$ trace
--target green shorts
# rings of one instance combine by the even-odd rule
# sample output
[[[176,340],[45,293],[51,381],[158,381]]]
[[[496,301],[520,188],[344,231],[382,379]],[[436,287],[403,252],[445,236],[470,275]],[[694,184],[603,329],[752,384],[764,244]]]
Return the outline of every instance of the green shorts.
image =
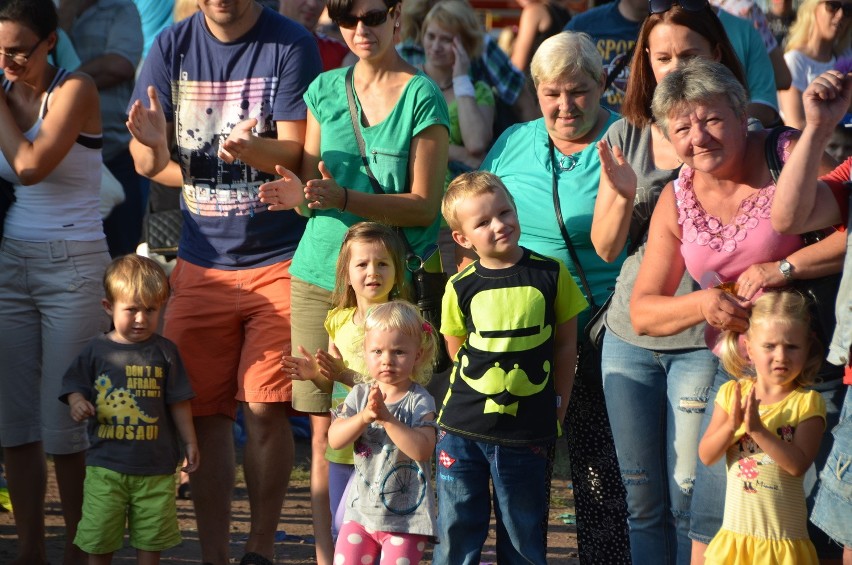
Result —
[[[131,475],[120,473],[100,467],[87,466],[84,487],[83,514],[73,543],[87,553],[96,554],[112,553],[123,546],[125,523],[130,528],[130,545],[139,550],[156,552],[176,546],[182,541],[177,521],[175,498],[175,475]]]
[[[313,355],[319,347],[325,350],[328,348],[329,337],[323,325],[331,307],[331,292],[294,277],[291,281],[291,333],[292,355],[301,356],[298,350],[300,345]],[[312,381],[294,381],[292,388],[292,405],[294,409],[306,413],[327,415],[331,405],[331,386],[326,390],[319,389]]]

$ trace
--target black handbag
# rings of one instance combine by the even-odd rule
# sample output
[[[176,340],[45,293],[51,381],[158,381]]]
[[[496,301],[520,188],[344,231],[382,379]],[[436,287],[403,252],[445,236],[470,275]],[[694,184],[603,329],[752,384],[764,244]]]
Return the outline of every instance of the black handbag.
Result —
[[[830,343],[836,323],[835,306],[842,274],[837,273],[810,279],[798,279],[791,282],[790,286],[808,298],[810,302],[811,328],[824,346]],[[774,182],[777,182],[784,164],[778,156],[777,147],[778,140],[781,134],[794,129],[787,126],[778,126],[771,130],[765,141],[765,158]],[[805,245],[810,245],[825,238],[832,231],[813,231],[802,235]]]
[[[183,223],[183,215],[180,209],[156,211],[149,212],[146,218],[145,229],[149,252],[159,254],[171,258],[177,256],[178,247]]]
[[[440,331],[442,300],[448,278],[442,267],[440,253],[437,245],[430,246],[421,257],[415,253],[404,231],[398,227],[394,227],[406,247],[406,266],[412,276],[414,301],[424,319],[433,327],[436,333]],[[365,143],[358,126],[353,89],[353,77],[354,67],[349,67],[345,80],[350,116],[356,140],[366,172],[375,193],[386,194],[371,171],[365,152]],[[435,372],[443,372],[452,365],[444,340],[438,337],[436,362],[434,368]]]

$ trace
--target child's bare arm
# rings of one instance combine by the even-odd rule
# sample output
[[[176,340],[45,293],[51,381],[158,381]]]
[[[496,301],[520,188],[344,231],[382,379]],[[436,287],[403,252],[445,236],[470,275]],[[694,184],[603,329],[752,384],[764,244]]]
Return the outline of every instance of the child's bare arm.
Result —
[[[409,427],[395,418],[382,422],[390,440],[406,455],[416,461],[428,461],[434,452],[437,439],[437,432],[432,426]],[[434,416],[427,421],[434,420]]]
[[[328,433],[328,444],[333,449],[340,449],[354,442],[363,432],[367,426],[375,420],[375,414],[370,410],[368,405],[365,409],[350,417],[336,417],[331,423]]]
[[[200,455],[189,400],[174,403],[169,405],[170,412],[182,441],[183,441],[187,465],[181,469],[188,473],[194,472],[198,467],[200,463]]]
[[[558,400],[556,409],[558,422],[563,422],[566,414],[569,401],[574,382],[577,358],[577,318],[575,317],[559,325],[556,329],[554,349],[554,385]]]
[[[699,444],[699,457],[704,464],[709,466],[715,463],[724,455],[728,448],[732,444],[735,433],[742,423],[743,417],[740,388],[735,386],[733,408],[731,415],[720,406],[716,404],[709,426]]]
[[[793,476],[803,476],[815,460],[825,427],[824,419],[815,416],[799,423],[795,430],[792,442],[787,442],[766,428],[760,420],[758,410],[759,402],[756,398],[754,388],[747,398],[745,407],[746,419],[746,430],[761,449],[775,461],[780,467]]]
[[[455,360],[458,352],[465,340],[467,336],[461,336],[443,335],[446,342],[448,355],[451,360]]]
[[[94,406],[87,400],[85,396],[77,392],[69,394],[67,399],[68,401],[71,417],[77,422],[81,422],[87,419],[87,418],[95,416],[96,412]]]

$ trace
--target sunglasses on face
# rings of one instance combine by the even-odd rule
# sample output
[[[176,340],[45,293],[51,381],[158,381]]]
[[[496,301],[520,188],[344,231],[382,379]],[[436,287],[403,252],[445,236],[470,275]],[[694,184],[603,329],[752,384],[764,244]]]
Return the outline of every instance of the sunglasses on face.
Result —
[[[674,5],[678,5],[684,10],[691,12],[701,12],[705,10],[708,5],[708,0],[649,0],[649,14],[657,14],[664,13],[671,9]]]
[[[823,3],[830,14],[836,14],[838,10],[842,10],[844,18],[852,17],[852,4],[848,3],[844,3],[838,0],[823,0],[822,5]]]
[[[387,20],[388,16],[393,8],[393,7],[386,10],[371,10],[360,16],[356,16],[350,14],[339,17],[336,22],[341,28],[354,29],[357,25],[359,21],[365,26],[370,27],[375,27],[384,24]]]

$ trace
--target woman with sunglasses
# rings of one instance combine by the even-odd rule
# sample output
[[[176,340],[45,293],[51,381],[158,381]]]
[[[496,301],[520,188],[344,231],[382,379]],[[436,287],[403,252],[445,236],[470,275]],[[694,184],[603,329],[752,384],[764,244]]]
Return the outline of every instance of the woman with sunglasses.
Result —
[[[656,125],[670,142],[677,158],[684,163],[674,179],[663,189],[653,213],[644,254],[629,303],[632,327],[639,336],[673,336],[698,325],[704,329],[706,345],[713,348],[721,331],[743,332],[748,326],[750,303],[766,289],[791,286],[794,280],[815,278],[839,272],[845,247],[844,234],[838,232],[808,247],[799,236],[784,236],[774,231],[769,220],[775,185],[765,156],[768,130],[747,131],[746,90],[728,68],[705,58],[694,58],[677,70],[677,80],[662,79],[655,91],[651,107]],[[718,532],[724,510],[725,467],[698,465],[694,474],[679,477],[680,484],[695,484],[689,513],[690,537],[694,541],[692,563],[702,563],[705,546]],[[714,410],[715,391],[732,377],[719,367],[708,396],[706,383],[677,397],[677,410],[704,412],[700,434],[706,429]],[[838,377],[820,389],[828,406],[839,406],[842,398]],[[771,148],[783,160],[795,142],[789,131],[781,135]],[[685,272],[701,284],[701,289],[677,292]],[[834,161],[826,156],[822,169],[831,170]]]
[[[787,90],[779,91],[779,98],[783,120],[786,125],[802,129],[805,123],[802,95],[809,84],[822,73],[829,70],[849,71],[852,63],[852,0],[805,0],[799,8],[796,21],[790,29],[784,56],[793,78],[792,86]]]
[[[311,217],[292,261],[292,352],[297,356],[301,348],[312,354],[329,345],[323,322],[332,306],[330,297],[335,285],[335,264],[346,228],[365,219],[400,227],[415,253],[421,256],[437,239],[440,203],[448,156],[448,109],[438,86],[423,73],[403,60],[393,46],[399,29],[401,9],[399,0],[330,0],[327,13],[339,26],[345,43],[359,59],[354,66],[322,73],[304,94],[308,109],[306,139],[303,161],[299,173],[279,168],[282,179],[261,186],[261,198],[274,210],[298,208]],[[318,564],[330,564],[333,557],[328,490],[328,466],[325,458],[332,382],[293,382],[293,408],[310,414],[312,429],[311,491]],[[351,79],[351,106],[347,94],[347,82]],[[355,129],[364,142],[360,150]]]
[[[72,421],[67,406],[58,401],[63,374],[87,341],[109,329],[109,322],[100,305],[102,294],[101,279],[109,258],[99,210],[102,132],[98,92],[90,76],[67,72],[48,63],[48,55],[57,43],[57,14],[52,0],[0,0],[0,68],[3,72],[0,108],[0,176],[13,185],[16,198],[5,218],[0,256],[0,401],[0,435],[17,530],[20,563],[45,563],[44,501],[46,484],[45,452],[53,455],[66,527],[65,563],[81,563],[85,556],[71,544],[80,519],[87,439],[86,426]]]
[[[632,562],[689,565],[692,545],[689,538],[691,490],[682,486],[694,478],[703,408],[717,368],[716,358],[705,346],[702,327],[696,326],[667,337],[639,336],[632,328],[628,303],[645,251],[645,240],[651,214],[663,187],[676,177],[682,163],[662,130],[655,124],[649,108],[655,87],[666,75],[694,57],[717,60],[732,70],[739,83],[746,83],[742,68],[720,20],[706,2],[697,5],[674,5],[664,11],[650,14],[643,24],[637,40],[622,111],[625,118],[613,124],[597,147],[603,166],[591,234],[595,249],[605,261],[614,261],[629,239],[631,252],[622,265],[606,316],[602,352],[603,386],[615,444],[627,494]],[[676,294],[684,294],[695,289],[690,275],[683,274]],[[655,1],[655,9],[665,7]]]

